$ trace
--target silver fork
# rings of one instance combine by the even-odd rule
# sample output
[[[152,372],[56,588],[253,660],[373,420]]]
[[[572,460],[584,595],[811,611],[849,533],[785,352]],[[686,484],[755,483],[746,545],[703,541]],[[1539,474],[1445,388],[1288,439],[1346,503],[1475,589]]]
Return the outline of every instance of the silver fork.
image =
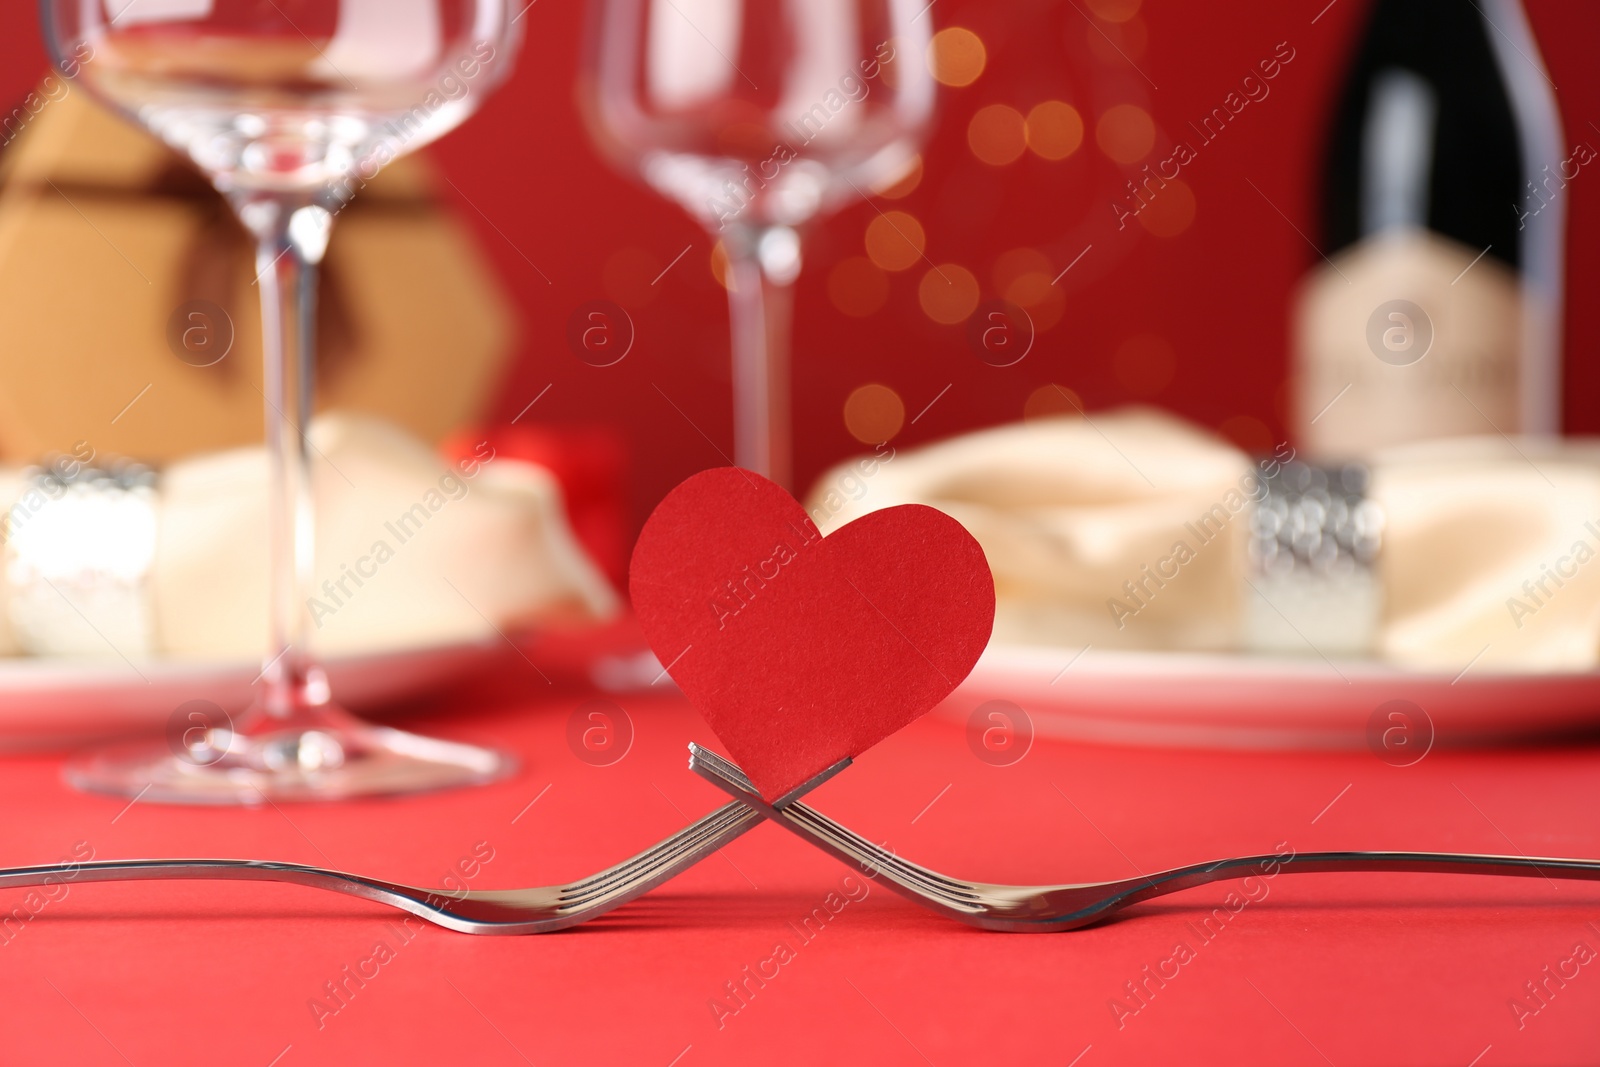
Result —
[[[592,876],[563,885],[507,890],[436,891],[301,864],[235,859],[118,860],[0,869],[0,888],[136,880],[254,880],[307,886],[386,904],[457,932],[477,934],[525,934],[551,932],[576,926],[635,899],[708,856],[765,819],[771,820],[936,912],[984,929],[1032,932],[1067,930],[1089,925],[1142,900],[1225,879],[1287,872],[1388,871],[1489,874],[1600,881],[1600,862],[1506,856],[1399,852],[1335,852],[1237,857],[1119,881],[1032,887],[977,883],[955,879],[904,860],[797,801],[850,764],[845,759],[769,804],[733,763],[691,744],[690,769],[736,798],[650,849]]]
[[[724,805],[640,854],[584,879],[560,885],[522,889],[453,891],[421,888],[317,867],[272,861],[229,859],[157,859],[100,861],[0,869],[0,888],[138,880],[243,880],[288,883],[335,892],[388,905],[454,931],[473,934],[502,935],[554,932],[586,922],[642,895],[705,858],[763,821],[764,814],[739,801]],[[785,795],[770,807],[775,811],[815,788],[849,764],[843,760]]]
[[[689,768],[762,815],[872,877],[879,877],[905,897],[940,914],[983,929],[1014,932],[1048,932],[1074,929],[1100,922],[1128,906],[1156,897],[1227,879],[1292,873],[1376,871],[1520,876],[1600,881],[1600,861],[1428,852],[1368,852],[1350,851],[1244,856],[1175,868],[1145,876],[1107,882],[1036,886],[999,885],[958,880],[903,859],[787,795],[774,804],[768,804],[736,765],[692,743]]]

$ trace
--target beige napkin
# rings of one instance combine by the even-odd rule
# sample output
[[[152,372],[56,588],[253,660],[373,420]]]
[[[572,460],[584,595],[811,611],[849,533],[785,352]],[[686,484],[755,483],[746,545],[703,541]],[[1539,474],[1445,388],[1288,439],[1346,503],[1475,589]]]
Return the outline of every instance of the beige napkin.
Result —
[[[1231,447],[1171,416],[1148,410],[1127,410],[1006,426],[899,453],[891,449],[832,469],[812,492],[807,508],[825,533],[873,509],[914,501],[938,507],[961,521],[982,543],[997,581],[996,642],[1184,650],[1240,649],[1248,514],[1274,461],[1255,464]],[[1401,665],[1426,670],[1588,670],[1600,665],[1600,440],[1542,441],[1496,437],[1438,441],[1391,450],[1374,459],[1370,494],[1386,517],[1379,567],[1383,608],[1372,654]],[[1282,446],[1276,459],[1292,459],[1293,451]]]
[[[531,622],[562,617],[601,618],[616,610],[617,598],[568,529],[558,485],[548,470],[497,455],[483,444],[473,464],[447,466],[430,447],[387,423],[366,416],[331,414],[317,418],[311,429],[317,528],[312,644],[322,654],[337,655],[475,640]],[[166,658],[220,659],[258,656],[267,646],[267,464],[264,448],[248,448],[215,453],[176,463],[163,472],[158,505],[156,550],[148,585],[155,654]],[[0,610],[0,652],[19,650]],[[20,483],[13,474],[3,503],[14,499]],[[103,643],[88,635],[81,645],[87,650]]]
[[[843,464],[823,477],[811,494],[807,509],[824,533],[874,509],[910,502],[929,503],[961,521],[982,545],[995,576],[998,600],[995,641],[1116,648],[1223,649],[1236,644],[1241,603],[1240,582],[1251,499],[1263,491],[1250,459],[1223,441],[1158,410],[1132,408],[1091,415],[1046,419],[982,431],[914,450],[880,450],[880,457]]]
[[[1389,451],[1375,461],[1373,495],[1387,513],[1387,525],[1381,563],[1387,603],[1379,650],[1385,658],[1414,667],[1451,671],[1592,669],[1600,658],[1600,443],[1588,438],[1552,442],[1486,437],[1432,442]]]

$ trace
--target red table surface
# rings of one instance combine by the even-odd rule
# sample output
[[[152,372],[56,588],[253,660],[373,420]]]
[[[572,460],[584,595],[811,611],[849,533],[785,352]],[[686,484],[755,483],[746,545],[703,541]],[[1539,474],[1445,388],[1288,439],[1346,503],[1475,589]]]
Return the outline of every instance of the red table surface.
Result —
[[[933,915],[870,882],[849,901],[851,870],[773,826],[763,826],[645,899],[570,933],[485,939],[428,927],[404,936],[397,911],[299,887],[225,882],[75,886],[0,942],[0,1062],[97,1064],[619,1063],[685,1067],[762,1063],[1103,1064],[1169,1062],[1252,1064],[1583,1064],[1600,1058],[1600,885],[1537,880],[1406,875],[1276,876],[1207,941],[1196,930],[1240,883],[1215,884],[1137,907],[1120,921],[1078,932],[1033,936],[977,932]],[[1023,883],[1113,879],[1189,862],[1278,849],[1430,849],[1600,857],[1600,749],[1579,745],[1502,751],[1433,751],[1417,765],[1395,769],[1369,754],[1258,754],[1130,749],[1041,741],[1014,767],[993,767],[973,757],[960,723],[929,717],[887,741],[812,796],[818,807],[907,856],[957,875]],[[608,768],[581,763],[566,743],[568,716],[592,694],[548,688],[529,671],[526,692],[425,714],[412,725],[439,735],[511,747],[524,762],[515,778],[484,788],[393,800],[247,810],[183,809],[77,794],[62,783],[58,756],[7,758],[1,785],[0,863],[57,862],[86,841],[96,857],[243,856],[319,864],[420,885],[438,885],[459,861],[493,851],[469,883],[477,889],[552,884],[595,871],[653,843],[716,805],[722,796],[685,769],[685,743],[714,739],[676,694],[620,698],[637,734],[625,758]],[[711,1008],[782,942],[792,953],[735,1011]],[[1193,955],[1139,1004],[1126,991],[1183,942]],[[324,988],[372,957],[381,940],[387,960],[340,1004]],[[848,902],[807,942],[793,928],[833,893]],[[0,893],[5,913],[23,903],[24,890]],[[1546,983],[1543,1002],[1528,999],[1525,982]]]

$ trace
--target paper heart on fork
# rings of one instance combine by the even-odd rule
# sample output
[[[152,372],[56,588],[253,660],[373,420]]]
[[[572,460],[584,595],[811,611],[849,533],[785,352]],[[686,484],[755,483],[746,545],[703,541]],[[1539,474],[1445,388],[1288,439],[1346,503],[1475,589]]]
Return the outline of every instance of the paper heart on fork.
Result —
[[[844,758],[853,758],[933,708],[966,677],[985,646],[993,626],[995,595],[991,572],[978,542],[954,519],[928,506],[907,504],[872,512],[824,538],[801,506],[785,490],[759,475],[732,467],[702,471],[670,491],[645,523],[632,557],[629,580],[634,609],[652,650],[765,797],[772,800]]]

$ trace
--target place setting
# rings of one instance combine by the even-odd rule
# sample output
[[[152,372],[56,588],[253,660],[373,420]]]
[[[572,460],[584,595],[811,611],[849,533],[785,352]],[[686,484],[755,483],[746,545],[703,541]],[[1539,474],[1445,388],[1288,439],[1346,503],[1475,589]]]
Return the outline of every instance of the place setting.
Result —
[[[1139,901],[1270,867],[1274,873],[1374,871],[1482,874],[1600,881],[1600,860],[1414,852],[1341,852],[1235,857],[1111,883],[1026,887],[964,882],[901,859],[798,801],[870,747],[943,700],[971,669],[988,640],[994,617],[993,581],[979,544],[947,515],[922,505],[888,507],[824,540],[794,499],[765,477],[739,468],[718,468],[693,477],[669,494],[644,526],[632,563],[630,589],[635,610],[658,655],[681,645],[670,670],[687,697],[754,776],[715,753],[691,743],[689,769],[735,799],[680,833],[592,877],[558,887],[440,892],[292,864],[226,859],[99,861],[0,871],[0,886],[152,879],[278,880],[379,901],[465,934],[526,934],[567,929],[636,898],[716,851],[765,818],[935,912],[984,929],[1017,932],[1068,930],[1100,921]],[[748,614],[732,626],[717,576],[750,572],[734,562],[756,556],[771,542],[771,579],[759,570],[746,590]]]

